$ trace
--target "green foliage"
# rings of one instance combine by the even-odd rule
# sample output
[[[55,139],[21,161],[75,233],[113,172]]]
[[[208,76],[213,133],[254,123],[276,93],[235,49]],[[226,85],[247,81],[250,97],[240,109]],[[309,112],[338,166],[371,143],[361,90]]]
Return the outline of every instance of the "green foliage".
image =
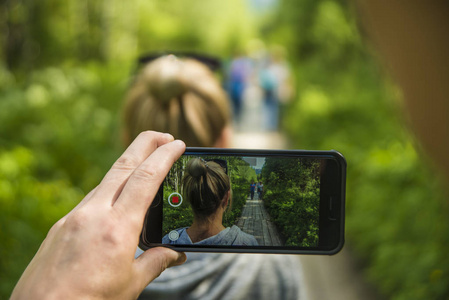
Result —
[[[348,161],[347,188],[347,216],[346,223],[347,243],[365,263],[367,277],[378,286],[383,294],[392,299],[446,299],[449,294],[449,257],[449,227],[447,195],[443,193],[438,176],[425,156],[420,153],[412,136],[405,128],[401,113],[401,96],[396,87],[388,79],[382,79],[380,70],[367,49],[360,43],[361,39],[354,28],[355,21],[350,8],[338,1],[285,1],[279,19],[299,34],[292,41],[292,57],[296,60],[297,96],[286,108],[283,125],[295,148],[310,149],[336,149],[342,152]]]
[[[112,72],[109,78],[100,73],[99,65],[91,65],[83,69],[77,68],[48,68],[34,73],[30,79],[32,83],[27,85],[10,86],[0,91],[0,118],[2,122],[0,129],[0,145],[8,148],[16,144],[23,145],[32,149],[38,158],[38,175],[42,178],[65,177],[84,190],[92,189],[117,156],[119,152],[120,138],[118,133],[117,110],[122,92],[117,86],[117,79],[112,76],[117,76],[120,72]],[[103,90],[103,84],[110,85],[114,90]]]
[[[191,207],[187,201],[183,201],[180,206],[174,208],[167,203],[170,195],[175,192],[181,194],[182,192],[182,179],[184,174],[184,170],[188,161],[188,157],[181,157],[172,167],[164,182],[163,189],[163,226],[162,230],[163,232],[162,236],[168,234],[171,230],[179,228],[188,227],[192,224],[194,216]]]
[[[129,76],[138,55],[150,51],[177,50],[196,50],[214,55],[226,55],[240,47],[256,30],[247,7],[242,1],[152,1],[79,1],[69,0],[61,4],[51,0],[38,1],[8,1],[0,6],[0,71],[0,183],[0,230],[2,259],[0,265],[0,300],[8,297],[15,283],[53,223],[81,200],[83,195],[96,186],[123,149],[120,133],[120,110],[125,89],[131,80]],[[3,168],[14,171],[14,178],[3,174]]]
[[[192,224],[194,216],[191,208],[187,201],[183,201],[179,207],[174,208],[169,205],[168,204],[167,200],[170,194],[175,191],[171,189],[168,185],[164,185],[163,212],[163,226],[162,230],[163,232],[162,236],[168,234],[171,230],[179,228],[188,227]]]
[[[182,50],[193,50],[218,55],[228,54],[235,49],[242,48],[243,43],[257,34],[254,19],[245,2],[238,0],[221,1],[217,0],[202,1],[196,0],[189,1],[175,0],[136,0],[130,1],[110,0],[106,2],[96,0],[87,2],[71,0],[66,1],[63,5],[52,0],[26,2],[22,1],[10,1],[1,6],[0,27],[7,29],[0,32],[0,41],[3,47],[0,48],[0,56],[9,68],[23,72],[67,61],[94,61],[127,63],[141,53],[149,51]]]
[[[78,203],[88,191],[95,187],[120,153],[116,107],[119,102],[122,88],[116,77],[124,71],[92,64],[81,68],[76,67],[48,68],[30,74],[30,83],[16,83],[12,74],[3,69],[0,85],[0,182],[0,234],[2,239],[0,273],[2,279],[0,287],[0,298],[7,297],[22,272],[35,253],[50,227],[54,223]],[[108,85],[109,89],[104,90],[103,85]]]
[[[311,161],[298,159],[296,160],[280,158],[267,158],[262,169],[262,179],[264,183],[264,203],[271,217],[283,236],[286,237],[285,245],[305,247],[316,247],[318,244],[319,225],[318,227],[319,217],[320,183],[319,178],[319,161]]]
[[[73,208],[83,196],[83,192],[79,189],[72,186],[68,180],[58,179],[42,181],[36,177],[36,169],[38,165],[37,156],[28,148],[17,146],[10,150],[0,150],[0,205],[1,209],[0,226],[0,238],[1,242],[0,253],[1,258],[0,263],[0,289],[4,296],[6,291],[10,291],[37,250],[41,242],[45,237],[47,232],[54,223]]]
[[[297,96],[284,110],[283,125],[295,148],[318,149],[337,149],[346,156],[348,164],[347,203],[347,241],[365,262],[367,274],[386,296],[393,299],[447,299],[449,294],[449,225],[447,195],[443,194],[437,177],[405,129],[399,113],[401,105],[399,92],[388,80],[384,80],[357,30],[356,21],[348,4],[339,0],[283,0],[279,12],[274,11],[260,24],[240,0],[222,1],[141,0],[79,1],[69,0],[59,4],[51,0],[35,1],[8,1],[0,7],[0,44],[0,214],[1,259],[0,264],[0,299],[6,298],[52,224],[74,206],[84,194],[96,185],[122,150],[119,120],[121,101],[135,57],[140,53],[157,50],[197,50],[223,56],[243,47],[248,39],[257,37],[257,26],[261,27],[266,41],[286,45],[295,72]],[[232,174],[233,208],[226,221],[230,225],[240,214],[248,193],[249,181],[257,178],[242,164]],[[289,199],[302,196],[303,201],[313,201],[313,186],[291,187]],[[273,187],[264,194],[272,205],[287,210],[293,202],[277,202],[275,182],[279,173],[272,176]],[[312,244],[315,228],[300,231],[300,239]],[[186,212],[178,222],[190,222],[191,216]]]

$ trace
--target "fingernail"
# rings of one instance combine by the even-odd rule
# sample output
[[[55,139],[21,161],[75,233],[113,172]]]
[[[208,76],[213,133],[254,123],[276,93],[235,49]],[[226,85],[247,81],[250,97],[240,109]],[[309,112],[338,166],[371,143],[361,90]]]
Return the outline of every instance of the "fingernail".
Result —
[[[181,146],[186,147],[185,143],[181,140],[177,139],[179,140],[175,140],[174,143],[176,143],[180,145]]]
[[[168,139],[172,141],[174,140],[173,134],[172,136],[170,133],[164,133],[164,136]]]
[[[177,266],[183,264],[187,259],[187,258],[184,252],[178,252],[178,257],[176,261],[173,265],[173,266]]]

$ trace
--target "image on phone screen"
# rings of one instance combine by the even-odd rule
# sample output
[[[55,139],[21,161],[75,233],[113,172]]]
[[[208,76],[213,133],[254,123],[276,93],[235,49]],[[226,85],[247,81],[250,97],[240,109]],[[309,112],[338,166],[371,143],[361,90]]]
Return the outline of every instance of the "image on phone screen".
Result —
[[[270,246],[317,246],[319,237],[319,212],[320,182],[319,173],[320,161],[316,159],[305,161],[299,158],[293,159],[269,157],[223,157],[217,156],[211,157],[203,156],[206,166],[216,160],[225,162],[224,172],[231,182],[231,195],[221,218],[224,229],[216,235],[210,237],[204,236],[203,240],[196,242],[209,245]],[[183,193],[182,180],[188,163],[195,156],[183,156],[171,170],[164,184],[163,221],[163,243],[172,244],[192,244],[185,229],[193,224],[195,214],[191,204],[183,199]],[[295,224],[296,218],[301,218],[305,221],[297,226],[295,235],[290,235],[287,239],[277,227],[276,223],[286,223]],[[181,239],[183,233],[186,238]],[[277,213],[282,212],[282,216]]]
[[[332,180],[337,181],[335,160],[329,157],[290,155],[271,153],[267,155],[244,153],[240,154],[210,153],[194,153],[183,155],[172,167],[159,191],[159,195],[150,208],[147,219],[153,225],[145,224],[141,240],[149,245],[160,244],[176,247],[200,247],[208,249],[298,249],[323,250],[335,247],[335,238],[328,238],[341,230],[340,213],[341,207],[337,208],[337,202],[331,203],[335,185]]]

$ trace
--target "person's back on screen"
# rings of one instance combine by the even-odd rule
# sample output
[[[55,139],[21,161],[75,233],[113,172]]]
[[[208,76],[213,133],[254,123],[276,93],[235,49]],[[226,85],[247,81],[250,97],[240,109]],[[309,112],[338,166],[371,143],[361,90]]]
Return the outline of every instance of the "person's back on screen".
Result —
[[[188,146],[213,147],[230,147],[231,123],[230,105],[225,93],[211,71],[201,63],[190,59],[179,59],[173,56],[165,56],[148,63],[140,72],[128,92],[123,111],[124,121],[124,142],[128,143],[143,130],[152,130],[171,133],[175,138],[184,140]],[[299,299],[302,276],[297,257],[277,255],[187,253],[188,259],[184,265],[168,269],[141,293],[140,299],[289,299]],[[142,251],[138,249],[136,255],[140,255]]]

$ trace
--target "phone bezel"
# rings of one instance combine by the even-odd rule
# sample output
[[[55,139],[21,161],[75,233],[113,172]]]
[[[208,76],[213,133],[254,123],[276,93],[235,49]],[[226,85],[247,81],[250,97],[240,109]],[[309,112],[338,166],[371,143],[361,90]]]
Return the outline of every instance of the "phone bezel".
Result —
[[[345,216],[346,161],[342,154],[334,150],[325,151],[319,150],[267,150],[208,148],[188,147],[183,155],[214,156],[212,155],[227,156],[277,156],[302,157],[322,159],[326,159],[331,162],[328,170],[322,176],[321,181],[321,185],[328,189],[320,188],[320,230],[319,247],[263,246],[233,246],[211,245],[207,246],[203,245],[173,245],[156,243],[146,244],[142,239],[146,228],[143,228],[139,241],[139,247],[144,250],[153,247],[164,246],[178,251],[191,252],[238,253],[295,254],[332,255],[338,253],[342,248],[344,244]],[[150,228],[162,228],[162,204],[147,212],[145,224]],[[158,201],[162,201],[163,190],[161,185],[157,197],[153,202]],[[151,234],[158,235],[157,230]],[[330,177],[337,176],[337,180]]]

